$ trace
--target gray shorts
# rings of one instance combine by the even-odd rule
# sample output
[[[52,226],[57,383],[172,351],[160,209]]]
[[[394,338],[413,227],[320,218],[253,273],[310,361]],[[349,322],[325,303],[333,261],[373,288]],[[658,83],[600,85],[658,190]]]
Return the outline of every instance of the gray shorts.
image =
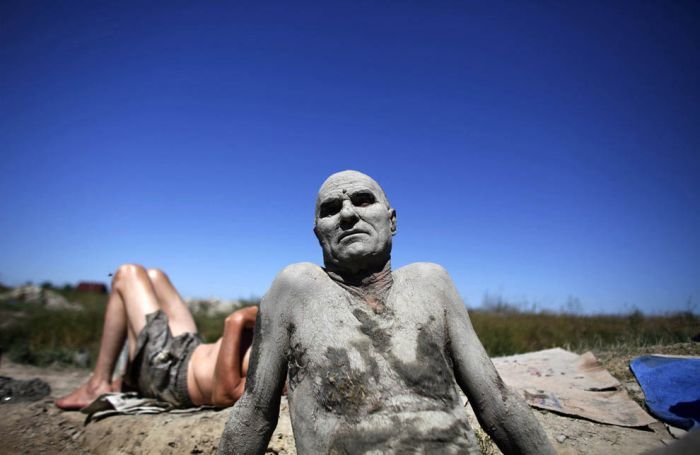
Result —
[[[128,363],[124,378],[125,390],[135,390],[144,397],[155,398],[161,401],[167,402],[178,408],[185,408],[194,406],[188,394],[187,381],[187,372],[189,361],[194,350],[202,341],[200,336],[196,333],[186,333],[173,337],[168,324],[168,319],[166,314],[159,310],[146,316],[146,324],[137,337],[134,360]]]

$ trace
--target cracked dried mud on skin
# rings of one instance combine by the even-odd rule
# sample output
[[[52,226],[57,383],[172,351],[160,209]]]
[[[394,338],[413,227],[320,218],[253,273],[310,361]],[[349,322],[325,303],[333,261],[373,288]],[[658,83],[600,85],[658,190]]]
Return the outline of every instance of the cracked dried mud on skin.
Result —
[[[325,370],[325,374],[320,379],[320,385],[316,393],[320,402],[326,410],[345,417],[352,422],[356,422],[362,413],[363,408],[367,407],[370,394],[368,390],[371,386],[368,381],[369,377],[367,373],[350,367],[350,362],[347,350],[328,347],[326,357],[330,366]]]
[[[437,399],[453,407],[456,403],[456,398],[451,367],[451,361],[445,357],[444,352],[437,343],[432,340],[427,330],[420,330],[417,339],[417,344],[415,352],[415,361],[405,362],[399,359],[391,350],[391,330],[380,327],[378,322],[365,312],[359,309],[354,309],[353,314],[361,324],[360,331],[369,338],[375,350],[382,355],[407,386],[421,396]],[[390,309],[381,316],[388,318],[393,317]],[[435,321],[432,315],[429,320]]]
[[[430,433],[429,439],[422,435],[419,439],[414,437],[414,430],[421,425],[408,429],[406,423],[401,423],[398,418],[393,418],[394,429],[374,430],[365,430],[360,434],[351,431],[337,435],[334,439],[333,443],[329,450],[330,454],[340,454],[363,453],[381,450],[385,450],[391,453],[466,453],[469,447],[462,422],[456,422],[448,428],[434,428]],[[397,432],[394,428],[402,428],[402,432]]]

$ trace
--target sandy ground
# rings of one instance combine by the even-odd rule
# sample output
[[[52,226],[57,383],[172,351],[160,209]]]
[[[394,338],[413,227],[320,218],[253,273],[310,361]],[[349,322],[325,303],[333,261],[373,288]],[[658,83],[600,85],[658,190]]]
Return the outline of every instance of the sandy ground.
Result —
[[[73,369],[40,368],[3,361],[0,367],[0,374],[18,379],[42,378],[52,386],[52,397],[32,403],[1,404],[0,434],[3,440],[0,452],[7,454],[34,453],[147,454],[151,453],[174,454],[204,454],[215,453],[221,433],[230,411],[202,411],[187,415],[168,413],[153,415],[110,417],[84,426],[84,415],[78,412],[59,411],[53,404],[53,399],[68,392],[86,380],[88,371]],[[560,454],[614,453],[618,455],[643,453],[671,442],[673,437],[660,422],[644,430],[600,424],[541,411],[533,410]],[[278,425],[266,453],[296,454],[286,398],[283,398]],[[477,430],[484,453],[493,454],[501,453],[490,442],[483,432]],[[603,353],[602,358],[608,357],[611,366],[628,362],[633,353],[616,355]],[[609,368],[639,399],[639,392],[635,382]],[[472,415],[471,422],[476,429],[478,425]]]

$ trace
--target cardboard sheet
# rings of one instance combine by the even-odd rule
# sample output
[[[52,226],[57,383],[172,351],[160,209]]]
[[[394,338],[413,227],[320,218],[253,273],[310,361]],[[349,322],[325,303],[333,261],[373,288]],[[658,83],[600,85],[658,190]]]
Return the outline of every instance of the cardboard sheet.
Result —
[[[646,426],[657,421],[631,399],[622,385],[606,370],[600,364],[591,352],[580,355],[558,348],[524,354],[491,359],[506,383],[517,390],[531,406],[573,416],[578,416],[597,422],[628,427],[639,427]]]

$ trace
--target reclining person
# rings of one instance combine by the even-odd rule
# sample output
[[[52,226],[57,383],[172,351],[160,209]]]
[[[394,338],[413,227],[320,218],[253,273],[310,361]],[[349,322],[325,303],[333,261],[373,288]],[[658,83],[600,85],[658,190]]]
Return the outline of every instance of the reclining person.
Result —
[[[314,231],[323,250],[324,268],[306,262],[288,266],[275,279],[260,306],[247,383],[243,396],[233,409],[222,436],[218,452],[240,454],[263,453],[277,422],[281,392],[288,377],[288,398],[295,440],[299,454],[336,453],[480,453],[456,386],[466,394],[482,426],[504,453],[554,453],[553,446],[526,403],[503,383],[473,329],[465,307],[447,272],[437,264],[417,263],[392,271],[390,261],[392,238],[396,231],[396,211],[392,209],[383,190],[372,178],[358,172],[346,171],[331,175],[320,188],[316,203]]]
[[[216,343],[204,344],[199,335],[192,315],[166,275],[158,269],[146,269],[137,265],[122,265],[114,275],[111,293],[106,307],[103,333],[95,368],[89,380],[69,394],[55,401],[58,407],[67,410],[81,409],[104,393],[122,390],[134,390],[144,397],[155,398],[181,408],[203,405],[226,407],[236,402],[243,393],[250,353],[251,335],[257,313],[257,307],[247,307],[233,313],[226,318],[223,335]],[[122,385],[113,380],[114,367],[126,338],[128,347],[128,362]]]

